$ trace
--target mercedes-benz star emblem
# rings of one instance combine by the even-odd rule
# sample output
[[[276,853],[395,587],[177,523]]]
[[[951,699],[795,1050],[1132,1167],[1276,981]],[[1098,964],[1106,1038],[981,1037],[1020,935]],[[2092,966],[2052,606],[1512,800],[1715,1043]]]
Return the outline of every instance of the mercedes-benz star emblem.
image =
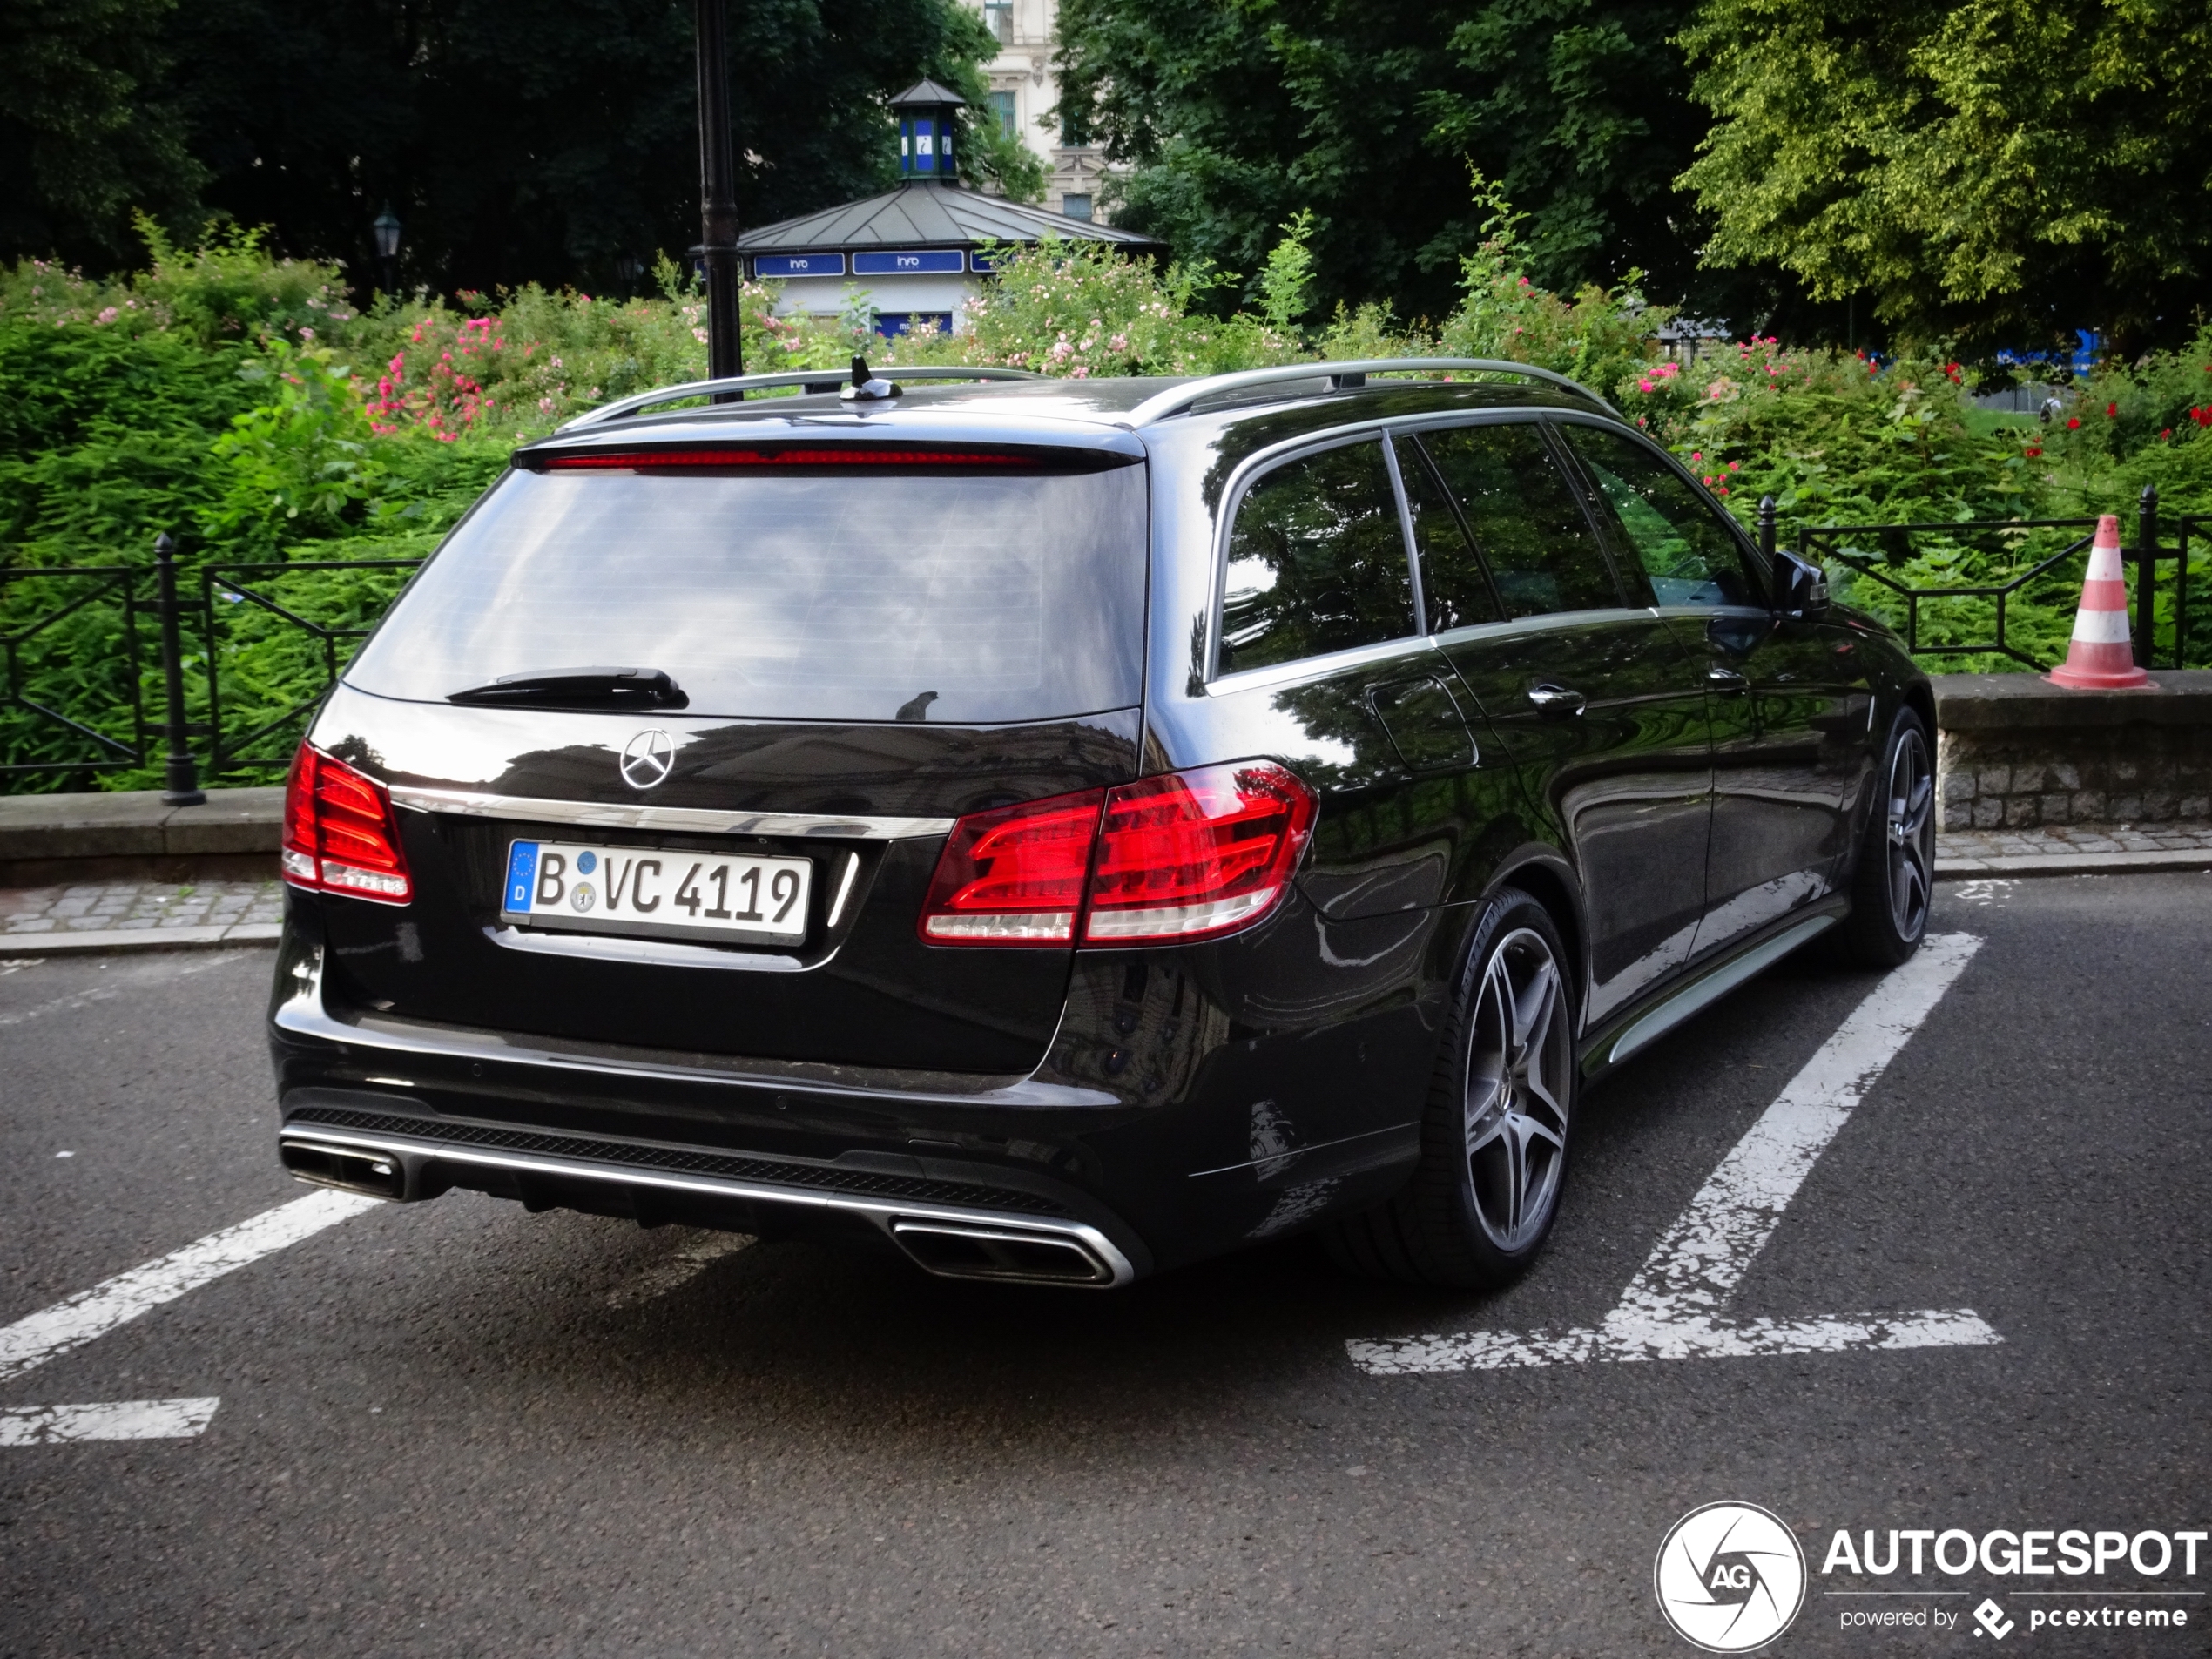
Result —
[[[625,746],[618,765],[623,778],[635,788],[650,789],[665,779],[672,768],[674,745],[671,735],[664,730],[655,728],[637,732]]]

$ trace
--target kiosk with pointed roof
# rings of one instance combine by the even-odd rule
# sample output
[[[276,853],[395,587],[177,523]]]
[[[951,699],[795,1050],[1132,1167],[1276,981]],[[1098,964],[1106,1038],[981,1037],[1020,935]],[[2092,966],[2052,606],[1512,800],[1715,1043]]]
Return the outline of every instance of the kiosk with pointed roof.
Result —
[[[989,267],[979,251],[988,245],[1035,243],[1048,236],[1110,246],[1131,255],[1165,257],[1166,248],[1149,237],[990,196],[959,185],[954,146],[963,98],[936,82],[926,78],[889,101],[899,124],[900,184],[890,192],[749,231],[738,240],[750,276],[785,282],[778,312],[837,315],[849,305],[848,289],[867,297],[876,309],[878,333],[894,335],[931,322],[947,332],[960,327],[963,303],[979,291]]]

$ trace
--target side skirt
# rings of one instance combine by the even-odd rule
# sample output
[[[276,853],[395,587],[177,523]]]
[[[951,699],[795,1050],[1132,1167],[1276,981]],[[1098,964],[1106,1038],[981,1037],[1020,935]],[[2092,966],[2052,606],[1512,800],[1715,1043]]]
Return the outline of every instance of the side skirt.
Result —
[[[1585,1037],[1581,1047],[1581,1069],[1585,1080],[1595,1080],[1837,923],[1849,910],[1848,900],[1839,895],[1824,900],[1811,911],[1785,918],[1777,927],[1740,945],[1730,955],[1703,968],[1689,980],[1661,992],[1656,998],[1629,1010]]]

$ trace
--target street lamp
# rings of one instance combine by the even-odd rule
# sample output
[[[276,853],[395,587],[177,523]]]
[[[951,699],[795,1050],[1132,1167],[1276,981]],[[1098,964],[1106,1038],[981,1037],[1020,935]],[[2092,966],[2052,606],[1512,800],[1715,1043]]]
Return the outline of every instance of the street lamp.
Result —
[[[743,271],[737,245],[738,225],[734,193],[732,142],[725,32],[725,0],[694,0],[702,187],[702,245],[691,252],[702,261],[706,280],[710,378],[732,377],[743,374],[738,301]]]
[[[396,262],[401,239],[402,225],[388,203],[381,212],[373,222],[372,228],[376,253],[383,268],[385,292],[397,297]]]

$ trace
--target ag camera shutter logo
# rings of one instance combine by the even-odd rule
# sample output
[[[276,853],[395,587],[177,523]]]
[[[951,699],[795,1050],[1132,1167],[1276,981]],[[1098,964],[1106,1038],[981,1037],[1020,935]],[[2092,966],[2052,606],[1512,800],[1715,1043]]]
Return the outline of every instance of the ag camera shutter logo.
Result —
[[[1663,1539],[1654,1566],[1655,1592],[1663,1615],[1676,1634],[1703,1651],[1723,1654],[1749,1653],[1773,1641],[1786,1630],[1804,1605],[1808,1582],[1807,1563],[1795,1535],[1777,1516],[1755,1505],[1718,1501],[1696,1509],[1677,1521]]]

